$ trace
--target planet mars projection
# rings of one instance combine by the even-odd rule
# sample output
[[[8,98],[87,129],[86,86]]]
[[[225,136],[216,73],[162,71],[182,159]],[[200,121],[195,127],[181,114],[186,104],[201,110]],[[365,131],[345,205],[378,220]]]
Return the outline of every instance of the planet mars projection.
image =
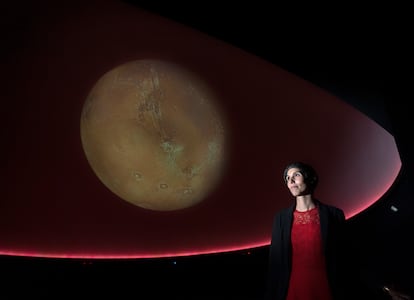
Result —
[[[293,203],[281,175],[286,164],[299,159],[312,164],[319,173],[320,184],[316,195],[320,200],[343,208],[348,219],[367,209],[384,196],[395,181],[401,169],[401,161],[393,135],[344,101],[313,84],[245,51],[200,32],[118,1],[103,1],[99,3],[76,1],[60,6],[48,0],[23,9],[12,4],[5,29],[8,33],[2,56],[3,107],[4,113],[1,122],[3,167],[1,176],[2,192],[0,203],[0,254],[69,258],[142,258],[193,255],[254,248],[269,245],[274,212]]]
[[[193,74],[188,74],[177,66],[162,62],[144,60],[127,63],[109,72],[99,80],[84,105],[81,121],[81,134],[84,150],[92,167],[103,183],[117,195],[133,204],[144,208],[162,211],[182,209],[194,205],[203,200],[221,177],[224,162],[225,134],[224,121],[218,109],[214,107],[214,97]]]

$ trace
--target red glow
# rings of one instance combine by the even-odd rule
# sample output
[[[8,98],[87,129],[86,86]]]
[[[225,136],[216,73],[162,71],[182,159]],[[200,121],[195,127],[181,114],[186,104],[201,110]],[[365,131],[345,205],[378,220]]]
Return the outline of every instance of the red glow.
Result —
[[[2,121],[3,137],[3,152],[6,162],[2,172],[3,193],[0,212],[0,255],[68,258],[145,258],[195,255],[235,251],[265,246],[269,244],[272,218],[275,211],[292,203],[281,176],[284,166],[294,160],[304,160],[315,166],[321,178],[318,196],[321,200],[342,207],[349,218],[369,207],[383,196],[394,182],[401,168],[401,162],[394,139],[387,131],[358,111],[327,92],[261,59],[195,31],[138,10],[123,3],[107,1],[95,7],[90,3],[75,3],[65,9],[37,7],[24,35],[4,60],[5,87],[7,98],[2,104],[7,114]],[[147,58],[172,61],[200,75],[218,95],[229,124],[229,159],[224,177],[216,190],[197,206],[174,212],[153,212],[130,205],[109,191],[95,176],[84,155],[79,134],[79,120],[85,98],[98,78],[113,67],[128,61]]]

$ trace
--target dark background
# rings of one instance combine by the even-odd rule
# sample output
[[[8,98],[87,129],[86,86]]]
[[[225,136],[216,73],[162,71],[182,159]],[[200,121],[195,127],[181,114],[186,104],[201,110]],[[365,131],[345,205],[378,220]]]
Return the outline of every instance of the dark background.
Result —
[[[413,268],[412,248],[413,209],[410,185],[413,178],[411,127],[409,123],[411,115],[401,89],[392,88],[391,84],[394,71],[389,68],[396,57],[392,55],[398,44],[392,43],[390,28],[376,13],[366,14],[357,9],[324,11],[292,8],[255,2],[225,8],[223,3],[167,4],[155,1],[129,1],[132,10],[135,5],[191,26],[261,57],[330,91],[370,117],[395,136],[402,162],[401,174],[392,189],[372,207],[347,221],[353,236],[352,245],[354,250],[351,254],[358,267],[355,271],[356,284],[350,288],[355,290],[356,298],[382,299],[381,284],[393,284],[405,290],[413,289],[413,277],[410,272]],[[3,276],[0,292],[7,299],[16,299],[23,295],[29,295],[40,298],[49,297],[54,299],[66,296],[95,298],[109,296],[115,299],[152,299],[163,297],[182,299],[260,299],[263,293],[267,263],[267,247],[257,249],[198,256],[154,259],[108,260],[57,259],[19,257],[0,257]],[[391,206],[398,207],[398,212],[391,211]]]

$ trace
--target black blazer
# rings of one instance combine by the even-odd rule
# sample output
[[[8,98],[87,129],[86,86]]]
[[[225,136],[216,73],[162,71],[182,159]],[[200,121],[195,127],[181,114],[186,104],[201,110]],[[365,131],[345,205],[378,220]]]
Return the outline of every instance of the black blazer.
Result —
[[[291,233],[295,204],[275,214],[273,222],[271,241],[269,252],[268,274],[265,298],[267,300],[284,300],[287,294],[292,262]],[[342,250],[344,250],[343,239],[345,219],[344,213],[340,208],[325,204],[317,200],[315,200],[319,210],[321,230],[321,234],[327,269],[328,278],[334,299],[340,299],[343,295],[341,283],[343,274],[341,268]]]

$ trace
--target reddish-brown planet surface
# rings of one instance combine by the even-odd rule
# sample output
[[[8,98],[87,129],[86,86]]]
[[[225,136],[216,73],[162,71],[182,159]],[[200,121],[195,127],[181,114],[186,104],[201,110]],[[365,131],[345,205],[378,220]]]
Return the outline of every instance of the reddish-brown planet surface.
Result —
[[[99,178],[110,190],[123,199],[142,208],[163,211],[182,209],[199,203],[215,185],[220,177],[224,162],[224,153],[225,131],[223,119],[219,111],[214,105],[215,101],[214,96],[202,81],[194,75],[171,63],[148,60],[139,60],[126,63],[108,72],[96,83],[85,102],[81,117],[81,132],[82,144],[89,163]]]

